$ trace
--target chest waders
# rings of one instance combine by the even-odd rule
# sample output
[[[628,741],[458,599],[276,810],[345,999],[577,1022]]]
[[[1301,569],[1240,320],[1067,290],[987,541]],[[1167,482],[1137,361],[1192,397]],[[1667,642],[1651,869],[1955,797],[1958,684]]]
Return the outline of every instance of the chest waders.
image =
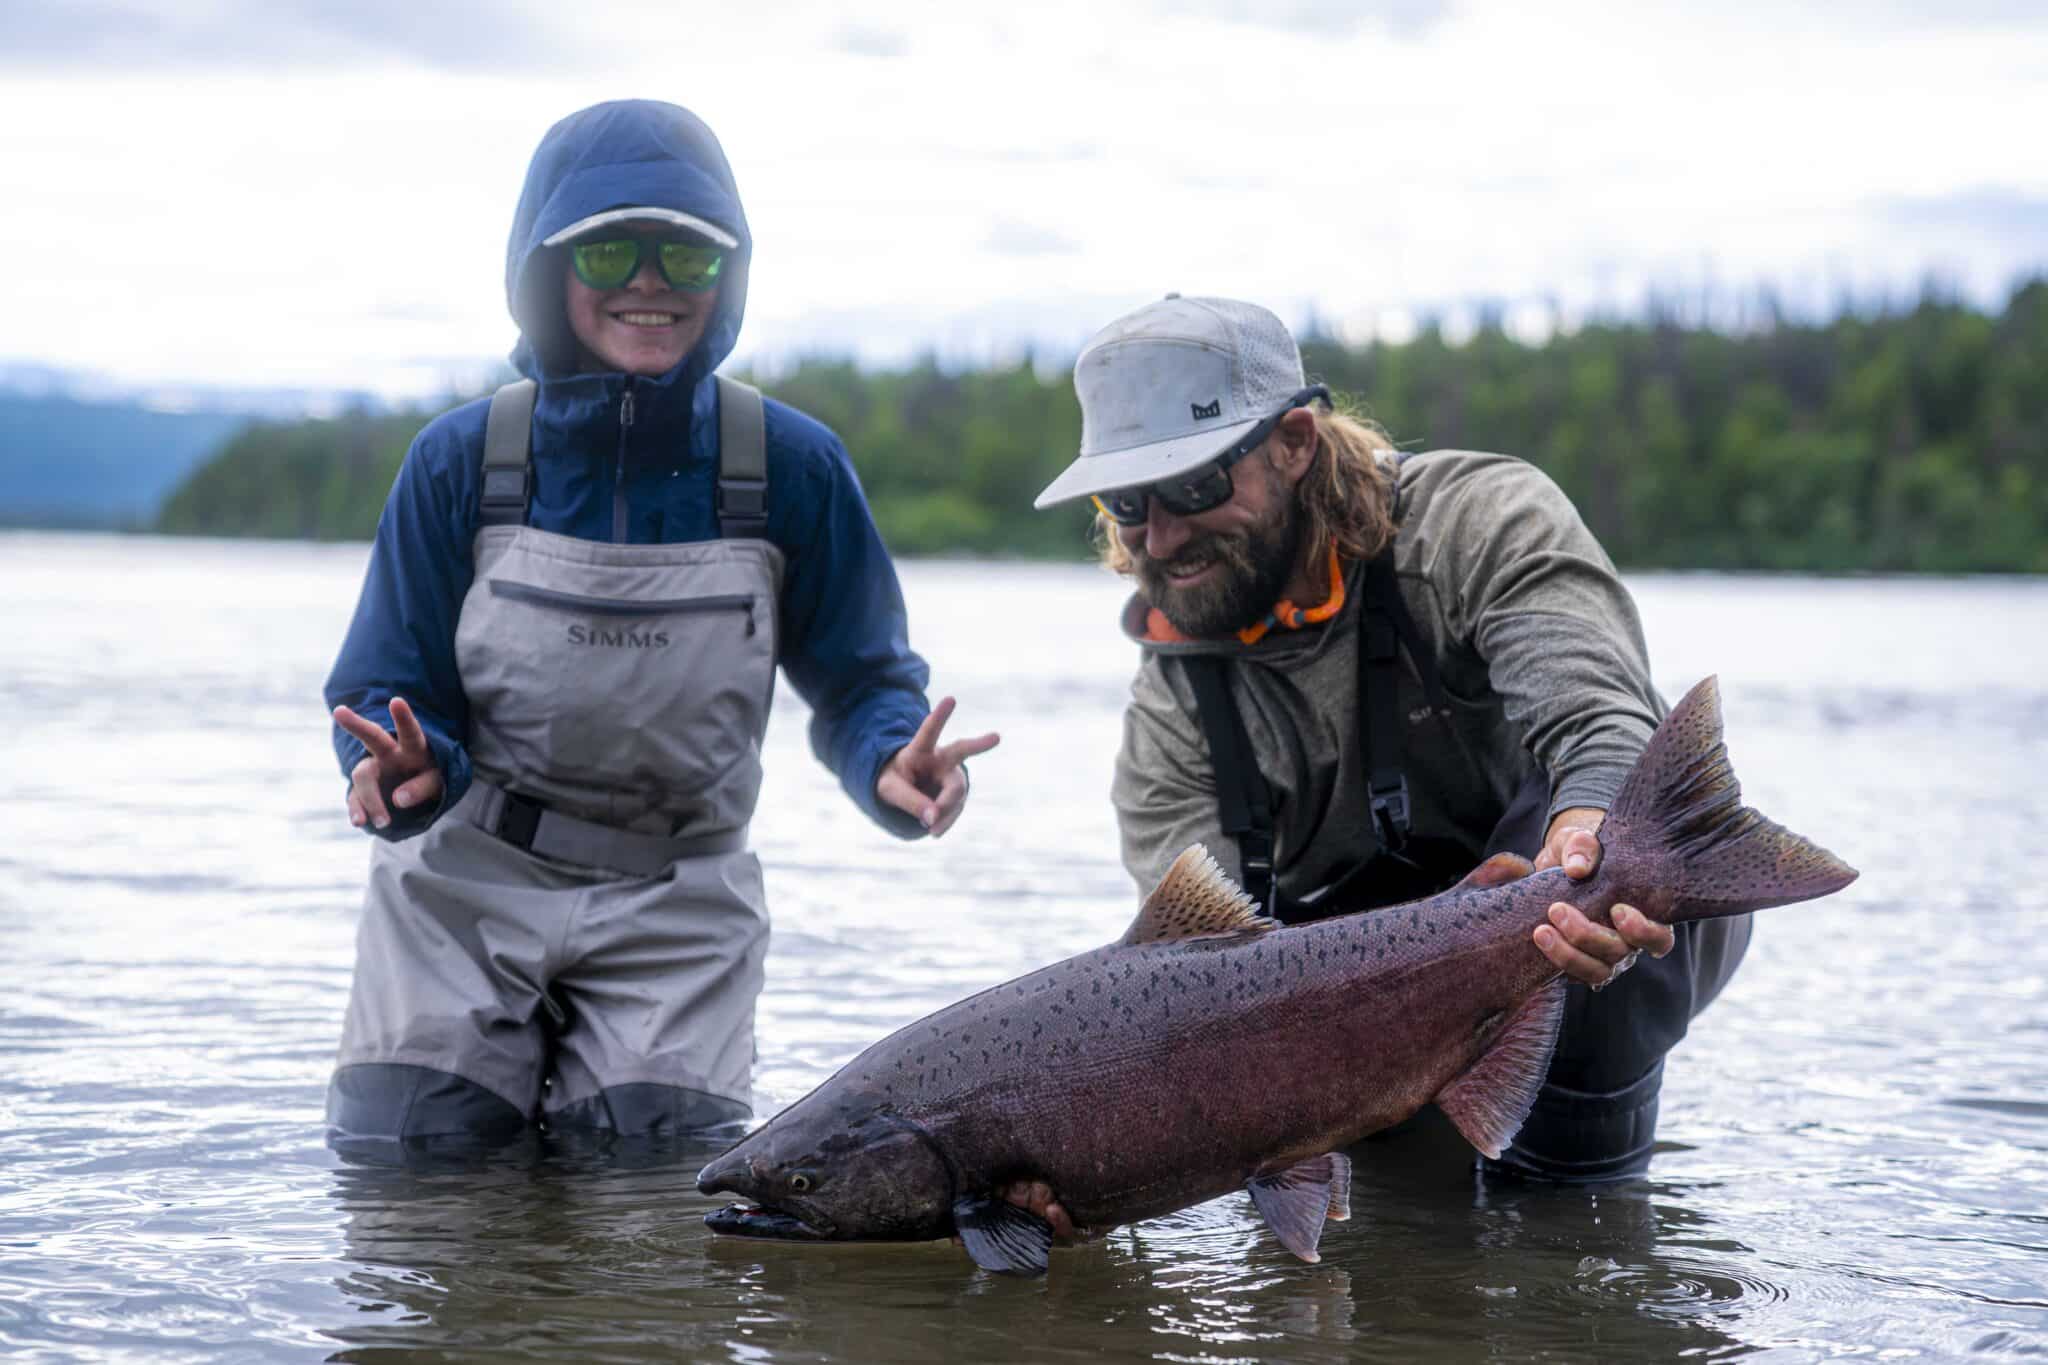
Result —
[[[614,497],[614,544],[588,541],[527,527],[533,383],[512,383],[493,396],[487,425],[473,578],[456,626],[456,655],[471,713],[467,741],[476,777],[464,798],[415,839],[373,843],[354,982],[329,1104],[330,1140],[343,1149],[380,1156],[385,1145],[505,1139],[534,1124],[644,1135],[708,1128],[750,1115],[754,1016],[769,931],[760,867],[747,842],[776,667],[783,556],[765,537],[768,497],[762,401],[755,390],[719,377],[718,540],[680,544],[628,545],[623,486]]]
[[[1344,875],[1296,897],[1283,892],[1274,858],[1274,805],[1232,690],[1229,659],[1219,655],[1183,656],[1214,765],[1221,831],[1239,840],[1244,890],[1269,914],[1289,924],[1424,899],[1454,884],[1485,857],[1505,851],[1532,858],[1540,851],[1550,816],[1551,779],[1540,770],[1521,784],[1501,811],[1479,860],[1455,839],[1414,831],[1408,775],[1412,768],[1399,706],[1400,654],[1408,654],[1447,744],[1457,743],[1454,717],[1431,654],[1399,593],[1391,544],[1365,566],[1359,625],[1358,732],[1372,818],[1373,851]],[[1743,916],[1680,925],[1674,949],[1662,959],[1647,958],[1598,992],[1577,983],[1568,984],[1563,1023],[1544,1087],[1512,1146],[1490,1167],[1551,1180],[1594,1182],[1628,1177],[1646,1169],[1654,1140],[1664,1056],[1732,975],[1749,943],[1751,918]]]

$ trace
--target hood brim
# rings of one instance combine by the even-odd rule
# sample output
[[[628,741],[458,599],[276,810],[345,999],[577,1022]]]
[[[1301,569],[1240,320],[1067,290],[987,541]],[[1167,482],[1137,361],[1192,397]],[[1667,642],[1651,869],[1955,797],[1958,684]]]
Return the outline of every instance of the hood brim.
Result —
[[[618,223],[651,222],[679,228],[701,236],[723,249],[732,250],[740,245],[739,239],[723,228],[703,218],[677,210],[654,207],[625,207],[591,214],[564,227],[543,240],[539,246],[550,248],[566,244],[588,232]]]

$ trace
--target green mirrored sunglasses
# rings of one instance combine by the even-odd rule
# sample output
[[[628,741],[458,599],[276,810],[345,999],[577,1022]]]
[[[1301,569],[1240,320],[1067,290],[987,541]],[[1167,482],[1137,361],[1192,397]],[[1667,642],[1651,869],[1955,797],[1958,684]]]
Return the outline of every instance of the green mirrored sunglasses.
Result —
[[[672,288],[693,293],[707,292],[718,285],[725,259],[724,249],[685,240],[644,237],[581,241],[570,246],[571,263],[578,278],[592,289],[611,290],[623,287],[640,271],[645,251],[652,248],[662,277]]]

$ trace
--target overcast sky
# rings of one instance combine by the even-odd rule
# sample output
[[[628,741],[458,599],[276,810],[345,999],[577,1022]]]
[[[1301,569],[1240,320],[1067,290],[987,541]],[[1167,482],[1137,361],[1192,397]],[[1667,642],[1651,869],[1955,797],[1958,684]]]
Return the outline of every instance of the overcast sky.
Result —
[[[1349,335],[1400,334],[1417,313],[1499,301],[1521,321],[1638,306],[1645,291],[1733,294],[1768,282],[1799,302],[1905,291],[1933,272],[1989,302],[2023,271],[2048,268],[2048,7],[2037,0],[1846,0],[1822,6],[1549,0],[1088,0],[1084,3],[683,4],[670,0],[491,5],[454,0],[8,1],[0,15],[0,346],[0,359],[89,371],[117,384],[354,387],[397,395],[433,391],[497,361],[513,340],[502,292],[503,245],[527,158],[549,123],[584,104],[627,95],[668,99],[699,112],[725,142],[758,243],[742,353],[767,361],[826,347],[885,362],[931,346],[956,359],[1072,351],[1097,324],[1167,290],[1253,297],[1298,322],[1312,310]]]

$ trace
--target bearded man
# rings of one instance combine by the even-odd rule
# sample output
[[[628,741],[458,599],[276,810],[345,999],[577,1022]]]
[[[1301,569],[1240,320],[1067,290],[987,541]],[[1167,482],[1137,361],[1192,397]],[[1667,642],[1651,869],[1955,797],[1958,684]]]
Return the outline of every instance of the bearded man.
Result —
[[[1036,499],[1039,507],[1092,495],[1107,565],[1137,583],[1121,625],[1142,650],[1112,784],[1125,864],[1143,894],[1189,844],[1202,843],[1267,911],[1288,922],[1400,903],[1444,889],[1495,852],[1514,852],[1583,880],[1598,866],[1603,814],[1666,709],[1653,687],[1639,615],[1614,566],[1561,491],[1537,468],[1509,456],[1449,450],[1401,456],[1378,427],[1334,411],[1328,389],[1307,382],[1294,338],[1271,311],[1232,299],[1165,297],[1107,325],[1081,351],[1074,374],[1084,420],[1080,456]],[[1559,902],[1531,945],[1574,981],[1545,1089],[1500,1167],[1549,1180],[1605,1181],[1642,1172],[1654,1139],[1664,1055],[1735,970],[1750,937],[1747,916],[1667,928],[1621,905],[1609,930]],[[1656,959],[1617,981],[1643,950]]]

